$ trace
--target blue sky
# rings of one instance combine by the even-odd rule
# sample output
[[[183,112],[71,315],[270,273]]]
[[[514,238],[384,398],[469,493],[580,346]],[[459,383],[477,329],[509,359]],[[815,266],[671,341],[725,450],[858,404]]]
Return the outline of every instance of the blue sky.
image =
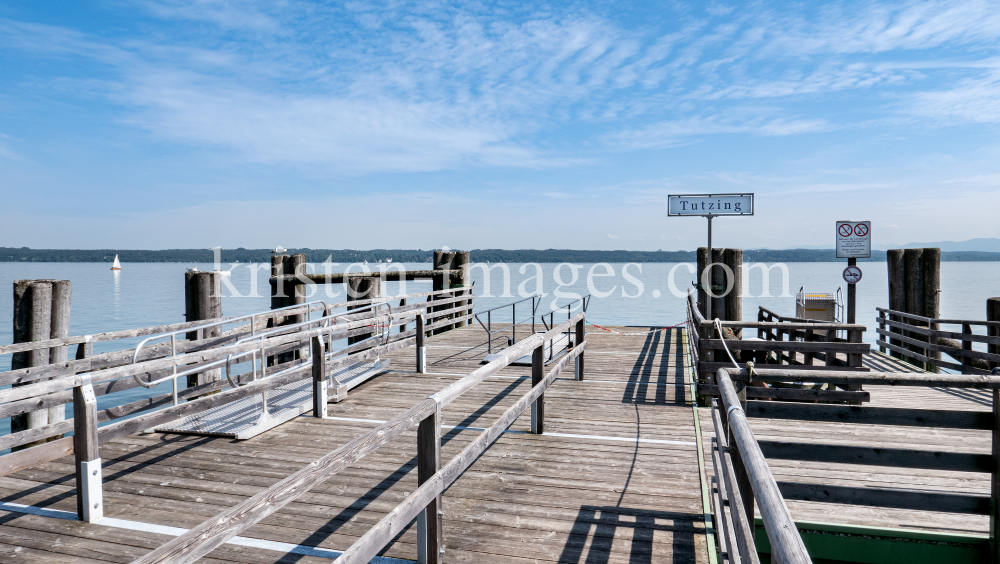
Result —
[[[716,244],[749,248],[832,244],[835,219],[872,220],[874,246],[1000,236],[1000,5],[989,1],[798,3],[572,2],[568,3],[193,1],[0,2],[0,246],[95,248],[257,247],[690,249],[704,242],[704,219],[665,217],[667,193],[756,192],[757,216],[717,220]]]

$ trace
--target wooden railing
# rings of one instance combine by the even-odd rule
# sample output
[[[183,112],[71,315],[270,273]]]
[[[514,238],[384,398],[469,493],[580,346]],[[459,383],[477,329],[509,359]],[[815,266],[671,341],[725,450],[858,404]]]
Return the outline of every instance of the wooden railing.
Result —
[[[748,370],[725,369],[717,372],[723,405],[714,404],[713,416],[716,432],[713,454],[720,493],[716,500],[716,520],[721,523],[720,543],[738,547],[741,557],[753,537],[754,499],[760,508],[772,546],[777,546],[768,526],[767,507],[777,507],[773,499],[762,499],[762,495],[773,495],[773,490],[759,488],[759,482],[769,483],[770,474],[762,475],[766,465],[756,455],[774,459],[960,472],[963,480],[968,472],[990,474],[993,486],[990,496],[926,491],[903,491],[898,487],[882,488],[842,486],[819,483],[775,482],[781,499],[816,501],[827,503],[989,516],[993,555],[984,561],[1000,561],[1000,548],[996,541],[997,519],[1000,514],[998,475],[1000,450],[1000,377],[995,376],[823,371],[809,375],[815,380],[840,385],[878,385],[991,389],[992,393],[992,412],[925,409],[917,407],[898,408],[747,401],[745,392]],[[988,431],[992,434],[992,454],[981,454],[817,443],[755,440],[743,417],[779,420],[918,427],[932,434],[936,428]],[[756,369],[753,379],[779,383],[797,375],[792,369]]]
[[[317,356],[323,360],[325,376],[342,367],[376,358],[382,354],[423,342],[423,337],[437,328],[472,318],[467,312],[473,292],[468,288],[409,295],[412,304],[392,307],[392,314],[372,310],[338,315],[335,326],[328,317],[272,330],[249,342],[240,340],[251,336],[249,326],[218,338],[193,342],[176,341],[176,354],[157,346],[140,350],[138,362],[131,362],[135,349],[105,354],[98,363],[96,356],[65,364],[43,366],[45,379],[23,369],[0,374],[8,383],[15,372],[30,382],[0,391],[0,416],[7,417],[74,402],[74,418],[0,437],[0,448],[28,447],[0,456],[0,477],[75,453],[77,461],[78,508],[81,519],[92,520],[101,517],[94,507],[81,504],[85,494],[96,498],[100,490],[87,492],[87,464],[99,469],[99,444],[309,378]],[[305,355],[267,367],[267,378],[257,379],[252,371],[232,375],[239,387],[233,389],[226,378],[176,391],[161,395],[99,410],[95,398],[139,387],[136,378],[147,381],[189,372],[196,373],[224,367],[231,355],[238,357],[256,351],[275,359],[283,353],[305,349]],[[336,351],[330,351],[334,341],[371,333],[375,315],[401,330],[382,339],[361,341]],[[49,348],[56,343],[42,342],[9,346],[6,352],[24,352],[26,344]],[[168,332],[189,329],[206,321],[163,326]],[[272,315],[289,315],[293,308],[259,314],[258,322]],[[317,306],[329,313],[335,308],[360,302]],[[129,331],[130,336],[151,334],[140,329]],[[322,339],[323,347],[316,350],[313,339]],[[425,302],[413,300],[424,295],[435,299]],[[415,329],[404,330],[408,322],[416,322]],[[74,437],[59,437],[72,430]]]
[[[758,367],[781,365],[799,372],[791,379],[781,385],[789,387],[751,387],[748,393],[756,399],[811,401],[862,402],[869,401],[869,395],[851,384],[846,390],[820,389],[810,376],[812,371],[825,370],[866,371],[862,364],[863,354],[870,352],[870,345],[861,343],[865,325],[821,322],[780,317],[762,307],[758,321],[730,321],[706,320],[697,307],[694,291],[689,291],[687,309],[688,334],[699,381],[699,395],[716,396],[719,392],[715,382],[716,371],[721,368],[733,368],[735,364],[744,369],[751,360]],[[838,338],[833,334],[837,331],[846,331],[848,339]],[[757,331],[759,337],[755,339],[747,338],[746,331]]]
[[[888,351],[891,355],[905,360],[924,370],[939,372],[942,368],[954,370],[964,374],[990,374],[1000,363],[1000,322],[944,319],[935,319],[877,307],[879,328],[877,344],[882,352]],[[985,352],[972,349],[975,344],[987,348]],[[942,360],[942,353],[951,357],[954,361]],[[947,325],[958,326],[953,330],[942,329]],[[981,332],[975,333],[972,328],[978,328]]]
[[[761,516],[776,562],[795,564],[812,562],[767,463],[764,455],[747,422],[746,374],[734,383],[727,370],[721,369],[716,373],[722,405],[712,399],[712,415],[715,432],[712,453],[718,492],[716,496],[714,522],[720,524],[717,533],[720,550],[729,556],[729,562],[735,561],[734,552],[738,554],[742,563],[758,563],[754,526],[755,500]]]
[[[418,427],[418,489],[338,558],[336,562],[368,562],[419,514],[423,516],[418,523],[418,543],[421,562],[440,563],[442,533],[440,511],[440,495],[530,405],[532,417],[532,433],[542,433],[544,418],[544,391],[574,358],[581,362],[586,345],[584,337],[585,313],[581,313],[544,333],[535,333],[501,352],[497,358],[381,425],[296,472],[264,491],[206,521],[136,560],[132,564],[184,564],[199,559],[249,527],[277,511],[311,489],[413,427]],[[529,352],[532,356],[532,389],[456,457],[442,468],[440,464],[440,443],[441,409],[487,378]],[[544,349],[545,343],[574,327],[580,343],[545,375],[544,370]],[[583,379],[582,365],[577,367],[578,378]]]

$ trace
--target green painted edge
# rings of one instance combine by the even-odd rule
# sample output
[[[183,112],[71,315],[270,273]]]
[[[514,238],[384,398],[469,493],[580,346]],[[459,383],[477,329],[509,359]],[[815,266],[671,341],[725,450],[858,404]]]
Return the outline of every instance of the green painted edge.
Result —
[[[870,564],[933,563],[946,562],[958,564],[982,562],[988,555],[989,545],[989,535],[953,533],[939,533],[906,529],[814,522],[797,522],[796,525],[811,556],[815,559],[823,559]],[[755,544],[759,553],[768,555],[771,551],[770,543],[761,522],[758,517],[755,521],[758,525],[755,532]]]
[[[700,427],[700,421],[697,403],[697,393],[695,381],[695,377],[686,328],[681,328],[679,337],[684,340],[689,369],[690,386],[694,425],[696,433],[696,446],[698,453],[699,477],[701,485],[704,519],[710,564],[717,564],[718,560],[715,539],[716,534],[711,507],[710,494],[707,478],[702,435]]]

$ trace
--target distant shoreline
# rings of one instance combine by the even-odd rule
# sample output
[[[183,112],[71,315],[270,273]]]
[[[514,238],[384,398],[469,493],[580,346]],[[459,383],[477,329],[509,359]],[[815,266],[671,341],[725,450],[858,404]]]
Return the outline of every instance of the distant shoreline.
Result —
[[[476,249],[471,251],[473,262],[508,263],[601,263],[671,263],[696,261],[696,251],[630,251],[560,250],[556,249],[529,250]],[[116,249],[74,250],[12,248],[0,247],[0,262],[12,263],[35,262],[111,262],[117,253],[122,263],[209,263],[214,261],[213,251],[205,249],[141,250]],[[434,251],[376,249],[370,250],[289,249],[288,253],[305,252],[310,262],[321,262],[329,258],[334,263],[374,262],[391,260],[402,263],[430,263]],[[836,258],[834,250],[799,249],[781,250],[752,249],[744,251],[744,262],[837,262],[846,260]],[[270,263],[271,249],[222,249],[221,256],[223,263]],[[946,251],[942,253],[942,262],[983,262],[1000,261],[1000,252]],[[860,262],[886,262],[886,251],[873,251],[871,259],[859,259]]]

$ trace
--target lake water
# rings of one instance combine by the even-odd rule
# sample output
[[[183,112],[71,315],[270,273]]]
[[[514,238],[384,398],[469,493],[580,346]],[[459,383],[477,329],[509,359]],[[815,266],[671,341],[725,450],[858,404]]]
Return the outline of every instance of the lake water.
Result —
[[[476,297],[475,308],[478,312],[538,292],[545,293],[539,313],[567,303],[574,295],[593,294],[587,320],[598,325],[648,325],[667,326],[682,323],[685,317],[684,295],[693,282],[693,265],[664,263],[648,263],[640,265],[520,265],[476,265],[472,271]],[[73,286],[70,332],[73,336],[184,321],[184,272],[191,267],[212,271],[213,264],[152,263],[123,265],[122,272],[111,272],[105,263],[0,263],[0,287],[12,288],[13,280],[49,278],[72,280]],[[791,263],[770,267],[766,291],[760,267],[750,268],[743,299],[744,319],[754,319],[759,305],[785,315],[795,315],[794,293],[803,285],[809,292],[833,292],[840,286],[846,286],[841,277],[845,263]],[[941,312],[942,318],[985,319],[985,299],[1000,295],[1000,262],[943,262],[941,268],[942,287]],[[236,265],[223,286],[223,312],[226,317],[268,310],[270,304],[267,266]],[[857,321],[866,325],[865,342],[875,343],[876,307],[888,307],[886,263],[860,263],[865,275],[858,285]],[[108,408],[107,400],[120,403],[169,392],[169,386],[159,389],[140,389],[118,394],[98,404]],[[386,295],[431,291],[431,281],[386,284],[383,291]],[[347,301],[343,284],[315,287],[317,292],[310,300]],[[11,319],[13,292],[0,294],[0,315]],[[97,353],[135,345],[138,340],[94,345]],[[12,343],[12,322],[0,322],[0,343]],[[10,369],[10,355],[0,356],[0,370]],[[9,432],[9,418],[0,421],[0,435]],[[405,269],[430,269],[430,264],[405,264]],[[310,271],[324,272],[324,265],[310,265]],[[486,267],[491,267],[488,285],[485,276]],[[330,271],[343,270],[334,264]]]

